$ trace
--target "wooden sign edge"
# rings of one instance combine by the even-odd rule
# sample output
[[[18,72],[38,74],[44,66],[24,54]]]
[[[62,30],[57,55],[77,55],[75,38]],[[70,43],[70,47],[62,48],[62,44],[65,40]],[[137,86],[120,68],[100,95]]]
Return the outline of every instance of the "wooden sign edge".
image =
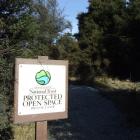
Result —
[[[15,64],[15,74],[14,91],[14,123],[18,123],[31,122],[43,121],[50,120],[65,119],[68,118],[68,61],[66,60],[48,60],[40,59],[42,60],[34,59],[17,58],[16,57]],[[65,65],[66,67],[66,91],[65,102],[66,100],[65,105],[65,110],[66,108],[65,112],[49,113],[38,114],[28,115],[18,115],[18,75],[19,77],[18,72],[19,72],[18,65],[21,64],[41,64],[39,63],[43,64],[56,65]]]

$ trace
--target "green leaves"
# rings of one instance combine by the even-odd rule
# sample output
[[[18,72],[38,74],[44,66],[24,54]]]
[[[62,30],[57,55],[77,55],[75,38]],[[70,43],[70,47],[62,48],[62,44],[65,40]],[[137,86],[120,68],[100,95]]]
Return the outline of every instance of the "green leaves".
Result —
[[[127,3],[123,0],[109,0],[105,1],[99,0],[91,0],[89,2],[88,13],[83,13],[78,16],[79,24],[79,33],[77,36],[78,41],[84,57],[83,60],[91,69],[95,71],[96,74],[100,74],[105,73],[116,76],[124,78],[129,78],[130,76],[134,79],[140,78],[140,74],[138,72],[138,68],[136,68],[140,63],[138,62],[140,54],[139,47],[138,47],[140,43],[138,39],[140,35],[140,12],[139,8],[140,4],[139,0],[131,0]]]

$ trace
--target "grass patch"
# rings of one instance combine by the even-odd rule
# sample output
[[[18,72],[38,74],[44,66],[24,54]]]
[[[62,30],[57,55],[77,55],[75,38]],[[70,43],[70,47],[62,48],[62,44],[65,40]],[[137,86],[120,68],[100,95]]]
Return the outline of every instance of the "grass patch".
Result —
[[[14,125],[13,126],[14,140],[35,140],[35,124],[33,123],[30,124]]]
[[[114,79],[106,77],[97,77],[95,80],[95,84],[100,90],[101,95],[113,101],[113,102],[116,106],[124,115],[126,119],[126,126],[131,127],[140,127],[140,82],[132,82],[128,80],[123,81],[116,79]]]
[[[135,90],[136,92],[140,91],[140,82],[132,82],[128,80],[124,80],[114,79],[107,77],[96,77],[95,80],[96,87],[97,85],[99,88],[103,88],[105,91],[105,89],[116,90],[124,90],[131,91]]]
[[[13,125],[12,128],[14,136],[14,139],[10,139],[13,140],[35,140],[35,123],[31,123],[27,124],[23,124]],[[53,136],[50,134],[50,130],[51,126],[48,131],[48,140],[54,140]]]

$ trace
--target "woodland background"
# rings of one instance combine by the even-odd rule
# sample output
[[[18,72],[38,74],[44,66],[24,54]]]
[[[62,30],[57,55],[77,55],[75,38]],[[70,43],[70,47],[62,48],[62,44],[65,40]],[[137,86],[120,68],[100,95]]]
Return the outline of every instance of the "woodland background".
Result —
[[[5,140],[12,139],[12,133],[11,129],[12,125],[13,98],[14,92],[14,65],[16,57],[29,58],[36,58],[40,55],[45,56],[49,56],[50,59],[60,59],[69,60],[69,77],[78,80],[80,84],[93,85],[95,82],[96,77],[111,77],[112,79],[116,79],[133,82],[139,82],[140,78],[140,0],[128,0],[130,1],[122,0],[89,0],[89,5],[87,13],[81,13],[77,15],[79,32],[73,35],[71,32],[72,27],[70,22],[66,20],[62,9],[59,9],[57,0],[0,0],[0,139]]]

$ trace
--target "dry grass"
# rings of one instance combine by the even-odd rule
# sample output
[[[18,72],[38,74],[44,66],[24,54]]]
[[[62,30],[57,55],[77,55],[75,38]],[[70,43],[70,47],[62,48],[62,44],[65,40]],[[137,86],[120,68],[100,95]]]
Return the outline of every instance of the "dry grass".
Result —
[[[140,91],[140,82],[132,82],[128,80],[122,80],[114,79],[107,77],[99,77],[95,78],[95,83],[97,83],[104,86],[109,87],[107,88],[118,90],[118,89],[121,90],[131,90]]]
[[[13,128],[14,136],[14,140],[35,140],[35,125],[33,124],[24,124],[20,125],[14,125]]]
[[[35,140],[35,123],[30,123],[32,124],[22,124],[14,125],[12,126],[13,130],[14,139],[11,140]],[[54,140],[53,136],[50,134],[49,129],[48,131],[48,140]]]

